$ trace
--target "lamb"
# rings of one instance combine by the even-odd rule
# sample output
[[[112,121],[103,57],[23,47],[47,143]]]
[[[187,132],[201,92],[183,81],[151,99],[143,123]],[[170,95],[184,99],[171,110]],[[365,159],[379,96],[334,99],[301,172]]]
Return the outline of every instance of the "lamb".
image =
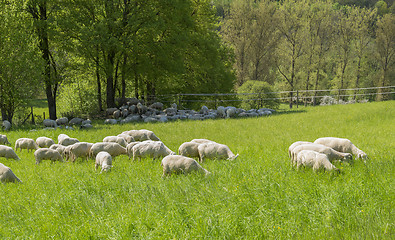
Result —
[[[64,157],[64,152],[66,147],[62,145],[58,144],[54,144],[49,147],[49,148],[57,151]]]
[[[329,161],[337,160],[352,161],[352,155],[349,153],[342,153],[335,150],[329,147],[319,144],[313,143],[308,144],[300,145],[293,149],[291,153],[291,160],[293,165],[295,165],[297,156],[298,153],[303,150],[312,150],[317,152],[322,153],[328,156]]]
[[[0,144],[2,144],[11,145],[11,144],[8,140],[6,135],[1,135],[0,133]]]
[[[161,166],[163,167],[163,179],[166,175],[170,175],[169,176],[174,173],[177,174],[181,173],[186,174],[193,172],[196,172],[201,173],[207,175],[211,174],[210,172],[205,169],[196,161],[194,159],[179,155],[169,155],[165,157],[164,157],[161,162]]]
[[[20,138],[16,140],[15,146],[15,150],[18,150],[19,147],[20,151],[22,151],[22,149],[27,149],[28,153],[31,150],[37,150],[39,148],[35,141],[33,139],[29,138]]]
[[[120,134],[118,135],[117,136],[117,137],[121,137],[125,139],[126,143],[128,143],[128,144],[132,142],[135,142],[135,139],[131,136],[127,134]]]
[[[93,146],[93,143],[83,142],[79,142],[72,145],[66,147],[64,152],[68,159],[69,157],[73,163],[77,158],[82,157],[86,157],[88,161],[88,159],[91,147]]]
[[[108,152],[113,158],[120,155],[127,155],[127,151],[126,148],[123,147],[117,143],[109,142],[101,142],[93,144],[90,150],[90,156],[92,157],[96,157],[97,154],[102,151]]]
[[[320,138],[316,139],[314,143],[325,145],[325,146],[330,147],[337,151],[345,153],[349,153],[355,155],[357,159],[361,159],[366,160],[367,158],[367,154],[355,146],[349,139],[332,137],[322,137],[324,138]]]
[[[95,170],[97,170],[98,166],[101,166],[101,172],[99,173],[110,171],[112,167],[112,158],[110,154],[106,152],[102,151],[96,155],[95,166]]]
[[[0,157],[3,157],[7,159],[12,158],[10,159],[20,160],[20,159],[12,148],[4,145],[0,145]]]
[[[181,144],[178,150],[178,154],[186,157],[195,158],[199,158],[199,154],[198,147],[200,144],[201,143],[193,142],[183,142],[185,143]]]
[[[215,158],[219,159],[236,160],[236,159],[239,155],[240,154],[234,155],[227,145],[216,143],[203,143],[198,146],[199,156],[199,158],[200,162],[204,162],[204,158]]]
[[[306,144],[310,144],[312,142],[302,141],[298,141],[296,142],[295,142],[289,146],[288,153],[290,158],[291,158],[291,154],[294,148],[300,145]]]
[[[115,142],[119,144],[123,147],[126,147],[127,144],[124,138],[115,136],[108,136],[104,138],[103,141],[104,142]]]
[[[55,144],[54,140],[50,139],[52,138],[44,137],[38,137],[36,140],[37,145],[41,148],[48,148],[52,145]]]
[[[154,160],[159,157],[164,157],[168,155],[172,155],[175,153],[165,146],[163,142],[159,141],[145,141],[147,142],[142,142],[137,144],[132,147],[133,155],[133,161],[137,159],[138,157],[140,161],[142,159],[140,158],[150,157],[154,159]]]
[[[329,160],[328,156],[327,155],[310,150],[302,150],[297,154],[296,161],[297,169],[301,168],[299,167],[301,166],[312,167],[314,171],[316,171],[322,168],[328,171],[330,171],[334,170],[340,172],[340,170],[333,165]]]
[[[22,182],[12,171],[10,168],[1,163],[0,164],[0,182],[5,183],[14,182],[12,183],[18,182]]]
[[[40,148],[34,152],[35,160],[36,160],[36,164],[38,164],[43,160],[50,160],[53,162],[57,161],[64,162],[63,158],[58,151],[52,149],[46,148]]]

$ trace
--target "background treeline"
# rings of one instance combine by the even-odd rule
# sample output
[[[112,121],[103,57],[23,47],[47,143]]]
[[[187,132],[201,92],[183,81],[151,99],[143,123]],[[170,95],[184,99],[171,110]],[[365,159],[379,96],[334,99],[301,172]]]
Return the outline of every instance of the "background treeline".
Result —
[[[150,102],[165,94],[190,93],[217,93],[314,89],[330,89],[394,85],[394,41],[395,35],[394,4],[389,1],[311,1],[205,0],[175,0],[169,1],[151,0],[0,0],[0,106],[3,119],[13,120],[16,110],[25,108],[30,99],[40,97],[47,99],[50,118],[55,119],[58,115],[89,114],[117,105],[120,98],[135,97]]]

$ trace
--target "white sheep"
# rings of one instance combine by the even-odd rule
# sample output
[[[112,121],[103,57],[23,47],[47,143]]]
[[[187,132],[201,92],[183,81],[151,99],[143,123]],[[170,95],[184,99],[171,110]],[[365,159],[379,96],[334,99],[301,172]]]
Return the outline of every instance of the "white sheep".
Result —
[[[97,154],[102,151],[108,152],[113,158],[120,155],[127,155],[127,151],[126,148],[123,147],[117,143],[109,142],[101,142],[93,144],[90,150],[90,157],[96,157]]]
[[[6,135],[1,135],[0,133],[0,144],[4,144],[9,145],[11,144],[8,140]]]
[[[0,182],[4,183],[15,182],[22,182],[12,171],[10,168],[1,163],[0,164]]]
[[[46,127],[51,127],[56,129],[58,126],[55,120],[49,119],[44,119],[43,121],[43,125]]]
[[[208,158],[212,159],[215,158],[220,159],[235,160],[239,155],[240,154],[234,155],[227,145],[216,143],[203,143],[198,146],[199,156],[200,163],[204,161],[204,158]]]
[[[12,126],[10,122],[6,120],[5,119],[2,123],[2,125],[5,131],[8,131],[11,127]]]
[[[142,141],[147,140],[160,141],[160,140],[152,131],[144,129],[140,129],[142,130],[132,130],[123,132],[123,134],[127,134],[131,136],[136,140],[134,141]]]
[[[189,142],[192,142],[201,144],[204,143],[216,143],[216,142],[211,140],[205,139],[194,139]]]
[[[66,138],[70,138],[68,135],[64,134],[59,134],[58,137],[58,144],[60,144],[60,142],[64,140]]]
[[[27,149],[29,153],[30,150],[37,150],[39,148],[34,139],[28,138],[20,138],[16,140],[15,145],[15,149],[17,152],[18,148],[22,151],[22,149]]]
[[[73,162],[78,158],[81,157],[86,157],[87,161],[88,159],[90,154],[90,150],[93,145],[93,143],[83,142],[77,142],[77,143],[70,145],[65,148],[64,152],[67,157],[67,159],[70,159],[72,163]]]
[[[55,150],[47,148],[40,148],[34,152],[35,160],[36,160],[36,164],[38,164],[43,160],[50,160],[53,162],[57,161],[64,162],[63,158],[57,150]]]
[[[329,160],[332,162],[334,160],[338,160],[351,161],[352,159],[352,155],[348,153],[345,153],[339,152],[329,147],[319,144],[313,143],[309,143],[311,144],[298,145],[300,146],[295,147],[291,153],[291,160],[293,165],[295,165],[297,156],[298,153],[303,150],[312,150],[327,155]]]
[[[95,166],[95,170],[97,170],[98,166],[101,166],[101,174],[104,170],[104,172],[110,171],[112,167],[112,158],[110,154],[106,152],[102,151],[96,155]]]
[[[169,155],[165,157],[164,157],[161,162],[161,166],[163,167],[163,178],[167,175],[183,173],[183,174],[187,174],[192,172],[196,172],[201,173],[206,175],[206,176],[210,174],[210,172],[205,169],[196,161],[194,159],[179,155]]]
[[[108,136],[104,138],[103,141],[104,142],[115,142],[119,144],[123,147],[126,147],[127,144],[124,138],[122,137],[112,136]]]
[[[313,142],[303,141],[298,141],[296,142],[295,142],[289,146],[288,152],[290,159],[291,157],[291,153],[295,147],[300,146],[298,145],[309,144]]]
[[[325,145],[325,146],[330,147],[337,151],[345,153],[349,153],[355,155],[356,157],[354,158],[359,159],[367,160],[367,154],[355,146],[349,139],[332,137],[322,137],[324,138],[320,138],[316,139],[314,143]]]
[[[297,154],[296,161],[296,165],[298,170],[301,166],[312,167],[313,170],[316,171],[323,168],[324,169],[328,171],[330,171],[335,170],[339,172],[339,169],[338,169],[330,162],[328,157],[325,154],[310,150],[302,150]]]
[[[164,157],[168,155],[172,155],[175,153],[174,152],[164,145],[164,143],[160,141],[146,141],[137,144],[132,147],[133,156],[133,160],[144,158],[149,157],[153,158],[154,160],[159,157]]]
[[[52,145],[55,144],[54,140],[50,139],[52,138],[44,137],[38,137],[36,140],[37,145],[41,148],[48,148]]]
[[[12,158],[10,159],[20,160],[20,159],[12,148],[4,145],[0,145],[0,157],[4,157],[4,158],[8,159]]]
[[[135,142],[135,139],[131,136],[127,134],[118,134],[117,137],[121,137],[125,139],[126,143],[128,144],[132,142]]]
[[[62,138],[59,142],[58,140],[58,144],[60,144],[64,146],[67,146],[72,145],[78,142],[79,142],[79,140],[75,138],[65,137],[66,138]]]
[[[186,157],[195,158],[199,158],[199,154],[198,147],[201,143],[195,142],[183,142],[185,143],[181,144],[178,150],[178,154]]]
[[[133,155],[133,150],[132,150],[134,145],[141,143],[142,142],[133,142],[129,143],[126,147],[129,158],[130,160]]]
[[[64,157],[64,152],[66,147],[62,145],[58,144],[54,144],[49,147],[49,148],[57,151]]]

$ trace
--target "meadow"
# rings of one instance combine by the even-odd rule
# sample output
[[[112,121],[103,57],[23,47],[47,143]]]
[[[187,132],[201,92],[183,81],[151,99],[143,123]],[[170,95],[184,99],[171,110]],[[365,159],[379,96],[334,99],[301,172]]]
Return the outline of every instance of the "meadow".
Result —
[[[64,130],[44,131],[13,130],[5,133],[12,144],[20,137],[36,138],[43,135],[55,139],[61,133],[65,133],[82,141],[99,142],[107,135],[116,135],[126,130],[146,128],[153,131],[171,150],[176,151],[181,144],[194,138],[205,138],[228,145],[233,152],[241,154],[236,161],[208,160],[201,165],[213,174],[205,178],[197,174],[173,176],[163,179],[160,160],[147,159],[133,162],[126,156],[117,157],[111,172],[103,174],[94,171],[94,161],[80,159],[74,163],[51,163],[46,161],[36,166],[33,153],[17,152],[22,161],[0,159],[2,163],[10,167],[24,183],[18,184],[0,184],[0,239],[237,239],[395,239],[395,101],[386,102],[314,107],[300,107],[291,113],[284,113],[262,118],[172,122],[168,123],[115,125],[111,126],[94,123],[95,129],[70,131]],[[287,150],[290,144],[299,140],[312,141],[323,136],[346,137],[370,156],[366,164],[357,159],[353,165],[345,163],[334,163],[343,173],[338,174],[321,171],[316,173],[309,169],[296,170],[291,167]]]

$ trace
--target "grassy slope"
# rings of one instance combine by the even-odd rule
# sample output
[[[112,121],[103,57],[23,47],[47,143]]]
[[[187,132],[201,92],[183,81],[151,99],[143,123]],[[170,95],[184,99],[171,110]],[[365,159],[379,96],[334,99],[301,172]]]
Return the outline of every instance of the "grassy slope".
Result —
[[[70,137],[76,137],[82,141],[96,142],[108,135],[115,135],[125,130],[145,128],[153,130],[174,152],[182,142],[197,138],[206,138],[228,145],[234,153],[239,153],[240,157],[234,162],[208,160],[203,166],[214,174],[206,179],[196,175],[176,176],[162,180],[159,161],[145,160],[133,163],[125,156],[115,159],[113,171],[108,174],[99,174],[93,171],[93,161],[61,164],[46,162],[35,167],[33,153],[18,153],[23,161],[0,159],[2,163],[12,168],[15,174],[23,180],[23,184],[0,185],[0,238],[51,238],[62,239],[109,238],[118,239],[136,237],[162,239],[194,239],[198,237],[229,238],[271,238],[380,239],[390,239],[395,237],[394,201],[395,111],[395,101],[388,102],[308,108],[301,108],[299,113],[277,115],[266,118],[218,120],[113,126],[98,126],[95,130],[66,132]],[[311,141],[322,136],[348,137],[371,157],[366,165],[358,160],[353,166],[336,164],[344,173],[337,175],[322,172],[314,173],[308,169],[299,171],[293,170],[290,166],[286,150],[292,142],[299,140]],[[49,131],[40,130],[35,132],[18,131],[8,132],[7,136],[13,144],[18,137],[34,138],[44,135],[55,139],[63,130]]]

